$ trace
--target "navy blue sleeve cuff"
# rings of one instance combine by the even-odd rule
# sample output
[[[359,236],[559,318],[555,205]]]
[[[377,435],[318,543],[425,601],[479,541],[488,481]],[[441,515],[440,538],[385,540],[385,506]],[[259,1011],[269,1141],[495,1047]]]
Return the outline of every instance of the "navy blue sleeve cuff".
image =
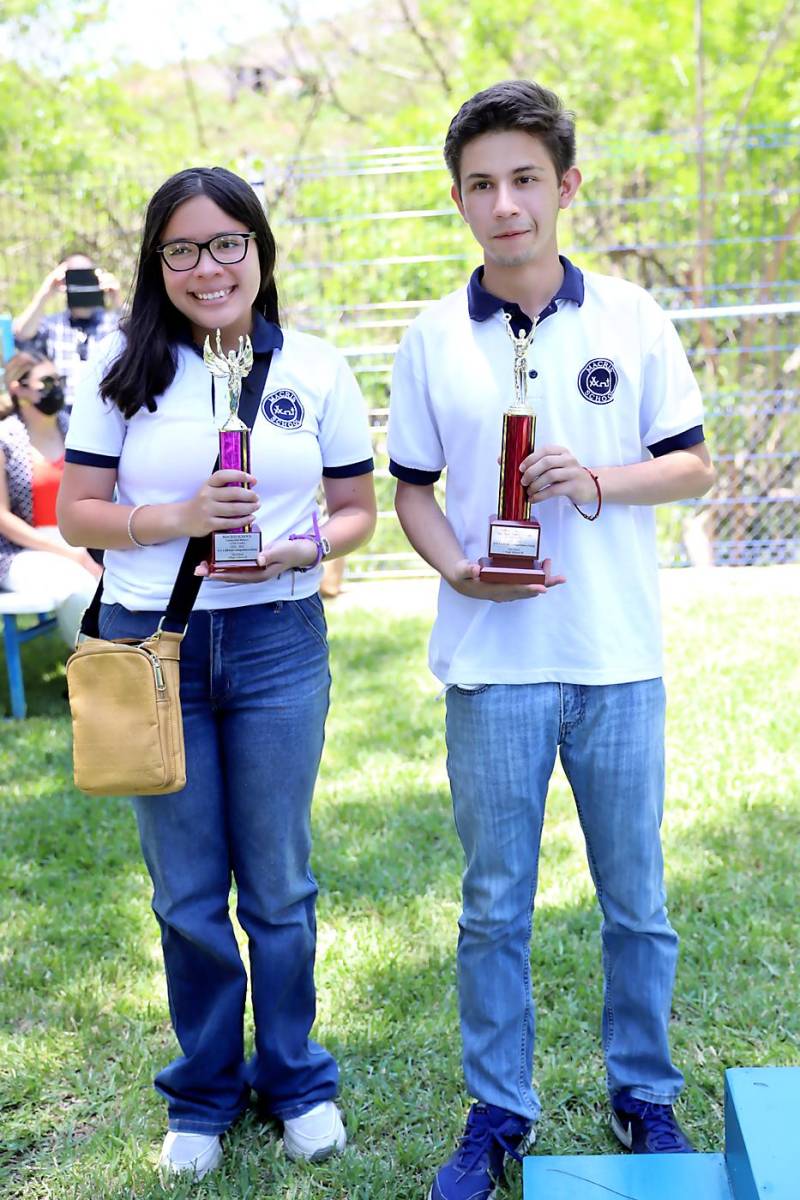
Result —
[[[323,477],[328,478],[350,478],[369,473],[374,470],[374,460],[371,458],[354,463],[335,467],[324,467],[322,473]]]
[[[658,442],[648,447],[651,454],[656,458],[678,450],[686,449],[704,442],[703,426],[699,425]]]
[[[68,448],[65,452],[65,462],[96,467],[116,469],[119,463],[119,457],[103,455],[91,452],[86,452]]]
[[[441,471],[424,471],[403,466],[390,459],[389,466],[390,474],[403,482],[421,486],[429,486],[437,482],[441,476]]]

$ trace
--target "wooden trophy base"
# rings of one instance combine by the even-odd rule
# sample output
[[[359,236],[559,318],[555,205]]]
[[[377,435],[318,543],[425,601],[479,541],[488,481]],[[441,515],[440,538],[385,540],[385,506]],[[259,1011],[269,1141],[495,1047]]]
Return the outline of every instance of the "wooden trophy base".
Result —
[[[233,574],[239,571],[249,571],[260,569],[257,560],[250,562],[225,563],[224,561],[215,561],[209,564],[209,573],[207,578],[212,579],[219,576]]]
[[[497,557],[493,559],[485,557],[479,560],[480,570],[479,580],[486,583],[499,584],[534,585],[544,585],[546,578],[545,572],[536,560],[525,560],[511,564],[499,561]]]
[[[481,568],[479,578],[481,582],[501,584],[544,585],[546,576],[538,557],[540,534],[539,522],[534,519],[516,520],[493,517],[490,522],[489,541],[489,556],[478,560]]]

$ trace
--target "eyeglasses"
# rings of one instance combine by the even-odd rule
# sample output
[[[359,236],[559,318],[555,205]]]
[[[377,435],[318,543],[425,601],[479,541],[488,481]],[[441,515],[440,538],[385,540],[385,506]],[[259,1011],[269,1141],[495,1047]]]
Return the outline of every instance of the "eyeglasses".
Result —
[[[191,270],[198,265],[202,251],[207,248],[213,260],[222,265],[228,265],[240,262],[245,258],[250,239],[256,236],[255,232],[245,233],[222,233],[203,243],[187,239],[173,240],[156,247],[156,251],[170,269],[177,272]]]

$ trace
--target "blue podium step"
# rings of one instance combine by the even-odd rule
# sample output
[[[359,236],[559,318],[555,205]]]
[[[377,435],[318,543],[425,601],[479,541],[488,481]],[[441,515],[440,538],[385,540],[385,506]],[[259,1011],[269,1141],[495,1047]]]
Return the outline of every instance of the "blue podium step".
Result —
[[[623,1200],[733,1200],[723,1154],[684,1155],[606,1155],[600,1156],[526,1157],[523,1164],[523,1187],[525,1200]]]
[[[800,1200],[800,1068],[738,1068],[725,1071],[725,1154],[669,1155],[532,1156],[523,1160],[523,1200],[724,1200]]]
[[[725,1090],[726,1158],[735,1200],[796,1200],[800,1195],[800,1067],[781,1068],[737,1068],[726,1071]]]

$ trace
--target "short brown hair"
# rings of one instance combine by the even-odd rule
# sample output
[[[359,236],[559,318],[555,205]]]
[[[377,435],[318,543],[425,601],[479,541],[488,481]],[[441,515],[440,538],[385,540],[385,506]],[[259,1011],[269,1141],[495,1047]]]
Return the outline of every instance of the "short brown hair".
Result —
[[[464,145],[485,133],[519,129],[539,138],[547,149],[559,178],[575,163],[575,114],[565,109],[557,94],[532,81],[512,80],[496,84],[478,93],[464,103],[450,123],[444,146],[444,158],[456,186],[460,190],[460,165]]]

